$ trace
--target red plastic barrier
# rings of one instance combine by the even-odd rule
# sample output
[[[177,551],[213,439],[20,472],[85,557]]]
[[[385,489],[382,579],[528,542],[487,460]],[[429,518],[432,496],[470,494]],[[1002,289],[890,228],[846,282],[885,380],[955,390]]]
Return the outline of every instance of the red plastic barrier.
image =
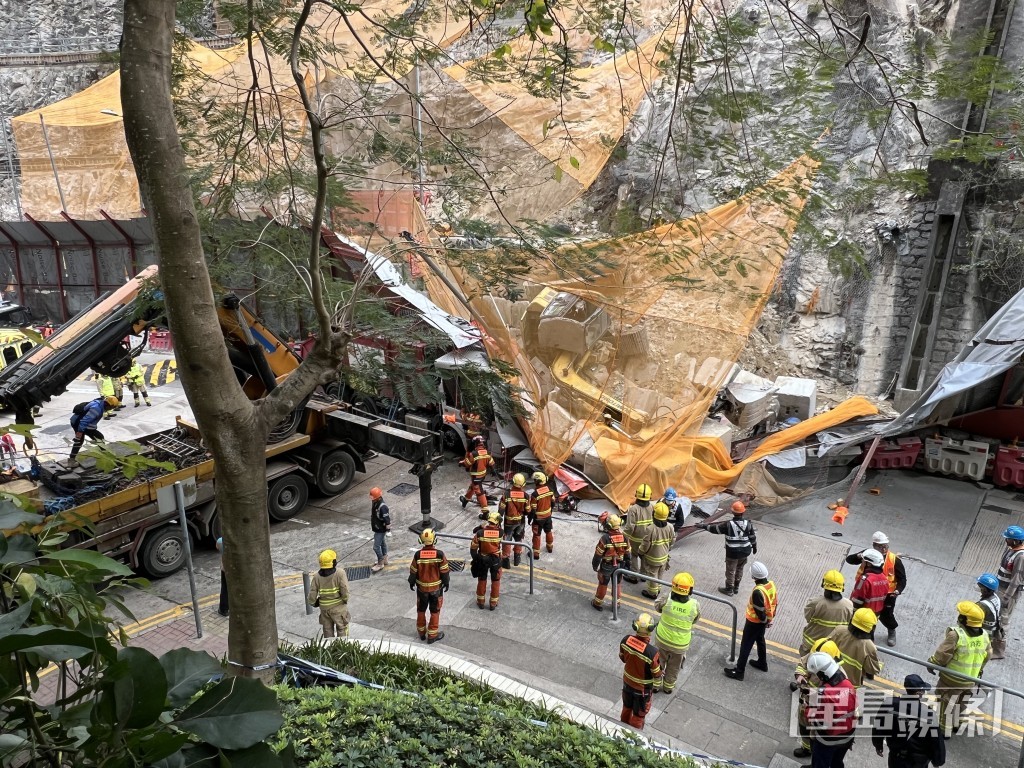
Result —
[[[878,446],[868,465],[869,469],[908,469],[913,467],[922,449],[922,440],[916,436],[908,438],[899,438],[894,441],[885,441]]]
[[[1013,446],[1000,446],[997,450],[992,475],[993,483],[998,486],[1005,486],[1024,487],[1024,448]]]
[[[173,351],[173,340],[170,331],[150,331],[148,339],[148,350],[154,352],[169,352]]]

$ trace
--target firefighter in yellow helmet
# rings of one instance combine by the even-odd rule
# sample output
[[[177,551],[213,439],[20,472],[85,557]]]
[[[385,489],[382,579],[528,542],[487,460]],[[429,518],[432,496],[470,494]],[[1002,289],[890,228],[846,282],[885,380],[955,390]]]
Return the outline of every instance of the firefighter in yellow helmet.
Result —
[[[807,670],[807,661],[811,654],[820,652],[826,653],[838,663],[842,662],[841,652],[835,642],[826,638],[822,638],[814,641],[810,646],[808,652],[802,656],[796,667],[796,684],[793,690],[800,689],[800,705],[798,721],[798,728],[800,743],[793,753],[795,757],[806,758],[811,756],[810,733],[806,719],[806,710],[810,702],[810,690],[821,686],[820,678],[816,675],[809,674]]]
[[[621,529],[621,519],[618,515],[610,514],[602,520],[603,531],[595,550],[591,565],[597,576],[598,586],[591,605],[598,611],[603,610],[605,597],[614,572],[620,566],[628,569],[630,565],[630,554],[629,545]],[[616,597],[621,596],[621,583],[616,583],[613,587],[616,591]]]
[[[487,582],[489,577],[491,582],[488,608],[492,611],[498,607],[500,592],[500,582],[502,573],[501,546],[502,533],[500,525],[501,515],[496,511],[489,511],[486,516],[485,522],[476,528],[470,545],[471,557],[471,574],[477,578],[476,601],[478,608],[482,610],[487,602]]]
[[[502,548],[502,567],[520,566],[523,547],[519,542],[523,541],[525,536],[526,520],[530,506],[529,498],[525,490],[526,478],[522,473],[516,473],[512,480],[512,485],[499,502],[499,511],[503,517],[503,537],[506,541],[512,540],[518,543],[514,547],[514,558],[510,564],[510,557],[513,553],[513,545],[505,544]]]
[[[852,618],[855,609],[852,602],[843,596],[845,585],[845,579],[839,571],[834,569],[826,572],[821,583],[823,594],[810,598],[806,604],[804,610],[806,624],[803,630],[803,638],[799,650],[800,655],[806,655],[814,641],[828,637],[835,628],[847,625]]]
[[[680,572],[673,577],[670,593],[656,601],[655,608],[661,615],[655,634],[655,642],[661,654],[663,676],[654,683],[654,691],[673,692],[679,673],[685,661],[686,654],[691,642],[693,625],[700,617],[699,603],[691,597],[695,581],[690,573]]]
[[[643,483],[638,486],[636,490],[634,503],[628,507],[623,532],[630,545],[632,568],[642,572],[643,566],[642,556],[639,550],[649,528],[653,523],[652,491],[650,485]],[[634,576],[624,576],[625,581],[634,584],[640,580]]]
[[[411,589],[417,592],[417,631],[420,639],[432,644],[443,639],[446,633],[439,631],[439,622],[443,601],[443,593],[449,590],[449,564],[443,551],[436,547],[436,532],[430,528],[424,528],[419,537],[422,547],[413,555],[409,570],[408,581]],[[428,609],[430,614],[429,623],[427,619]]]
[[[835,628],[828,638],[836,643],[841,652],[843,668],[848,678],[855,687],[861,687],[866,680],[872,679],[881,672],[881,665],[878,660],[877,649],[871,638],[878,620],[876,614],[869,608],[856,609],[848,625]]]
[[[642,595],[651,599],[657,599],[660,591],[660,585],[652,579],[660,579],[667,571],[669,560],[669,550],[675,538],[675,531],[669,523],[670,510],[667,504],[658,501],[653,510],[653,523],[648,527],[638,548],[642,561],[642,572],[649,577],[646,587],[642,591]]]
[[[542,472],[538,471],[533,473],[532,478],[534,489],[530,495],[530,504],[529,519],[532,529],[532,548],[534,560],[540,559],[541,533],[545,534],[546,549],[548,553],[553,553],[554,539],[552,520],[552,514],[554,502],[554,493],[546,475]]]
[[[312,576],[310,590],[307,599],[309,604],[320,609],[319,620],[325,637],[348,637],[349,615],[347,604],[349,597],[349,590],[347,578],[344,569],[337,567],[337,555],[334,550],[326,549],[319,554],[319,571]]]
[[[947,735],[957,732],[961,725],[961,717],[969,701],[975,683],[953,673],[959,672],[972,677],[981,677],[991,651],[990,634],[982,627],[985,617],[983,609],[974,602],[966,600],[957,604],[958,619],[955,626],[947,628],[943,641],[929,659],[930,663],[947,668],[951,672],[939,671],[936,691],[939,701],[939,721]]]
[[[631,624],[635,634],[625,636],[620,643],[619,658],[624,663],[623,678],[621,721],[639,730],[643,729],[646,716],[651,707],[655,683],[661,677],[661,664],[659,650],[651,641],[651,634],[655,627],[654,618],[649,614],[643,613]]]

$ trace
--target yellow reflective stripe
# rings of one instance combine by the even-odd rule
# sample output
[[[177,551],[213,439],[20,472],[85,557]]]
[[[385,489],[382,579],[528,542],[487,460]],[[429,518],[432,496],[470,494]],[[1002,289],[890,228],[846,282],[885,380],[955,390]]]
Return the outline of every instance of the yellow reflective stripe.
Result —
[[[852,666],[861,671],[863,671],[863,667],[862,663],[845,653],[841,653],[842,663],[844,666],[848,664],[848,665]]]
[[[945,666],[950,670],[974,677],[978,677],[987,656],[986,650],[989,642],[987,633],[983,629],[982,634],[975,637],[969,636],[962,627],[956,625],[955,630],[958,637],[958,644],[953,657]]]
[[[843,621],[831,621],[818,618],[813,618],[808,622],[811,624],[815,624],[820,626],[829,627],[837,627],[846,625],[849,622]]]

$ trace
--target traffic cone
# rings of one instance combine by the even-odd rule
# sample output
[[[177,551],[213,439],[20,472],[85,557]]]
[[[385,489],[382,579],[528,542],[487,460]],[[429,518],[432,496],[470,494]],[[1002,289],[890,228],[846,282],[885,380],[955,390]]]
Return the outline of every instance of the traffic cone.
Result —
[[[838,506],[835,511],[832,517],[833,522],[843,525],[849,511],[846,506]]]

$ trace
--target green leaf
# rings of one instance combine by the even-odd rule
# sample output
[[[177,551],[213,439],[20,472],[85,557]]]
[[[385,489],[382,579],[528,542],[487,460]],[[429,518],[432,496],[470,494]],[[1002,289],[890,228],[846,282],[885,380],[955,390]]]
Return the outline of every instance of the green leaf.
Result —
[[[0,638],[0,656],[19,651],[35,653],[50,661],[63,661],[80,658],[95,651],[107,656],[113,656],[113,648],[105,639],[97,638],[80,631],[61,629],[47,625],[38,627],[31,627],[14,632]]]
[[[563,175],[563,170],[557,163],[554,167],[553,178],[556,182],[561,182]]]
[[[198,736],[210,744],[223,749],[243,749],[263,740],[277,731],[283,722],[275,693],[256,680],[235,677],[223,680],[183,711],[174,722],[177,726]]]
[[[45,554],[42,559],[79,563],[92,568],[109,572],[117,575],[128,576],[132,574],[132,570],[125,565],[95,551],[82,549],[68,549]]]
[[[265,743],[258,743],[246,749],[240,750],[230,750],[222,752],[222,756],[227,759],[231,767],[244,768],[281,768],[282,763],[277,754]]]
[[[31,600],[18,606],[14,611],[0,616],[0,637],[22,628],[31,611],[32,605]]]
[[[147,765],[167,758],[178,752],[187,741],[188,737],[185,733],[172,733],[164,731],[155,733],[141,741],[139,745],[139,756],[143,763]]]
[[[27,338],[32,341],[36,345],[50,346],[47,340],[37,331],[33,328],[27,326],[19,328],[19,332],[23,334]]]
[[[574,156],[569,156],[569,163],[573,168],[578,170],[580,167],[580,161]]]
[[[142,648],[129,647],[120,649],[117,655],[117,666],[120,674],[113,682],[113,692],[118,723],[129,728],[141,728],[153,724],[159,717],[165,708],[167,699],[167,686],[159,660],[150,652]]]
[[[14,503],[6,500],[0,501],[0,530],[7,530],[15,528],[26,523],[34,525],[42,522],[44,516],[34,513],[25,511],[17,507]]]
[[[5,765],[11,765],[16,764],[13,760],[17,754],[23,750],[29,743],[23,736],[13,733],[0,734],[0,762]]]
[[[35,539],[25,534],[18,534],[7,538],[0,537],[0,566],[19,564],[36,559],[37,547]]]
[[[183,706],[212,678],[222,673],[223,669],[217,660],[209,653],[183,648],[178,648],[162,655],[159,660],[166,679],[168,701],[173,707]]]

